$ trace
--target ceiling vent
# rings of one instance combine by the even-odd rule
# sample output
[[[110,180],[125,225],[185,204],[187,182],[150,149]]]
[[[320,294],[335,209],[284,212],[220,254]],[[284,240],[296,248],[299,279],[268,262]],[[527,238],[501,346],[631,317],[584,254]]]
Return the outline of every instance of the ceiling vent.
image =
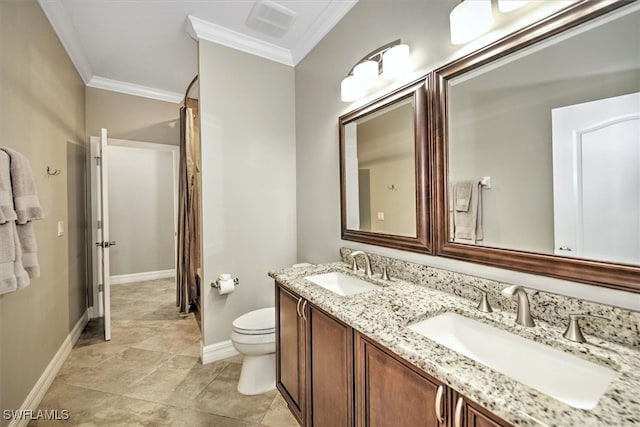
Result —
[[[281,37],[285,35],[290,28],[296,16],[295,12],[271,0],[258,0],[254,5],[247,19],[246,24],[248,27],[264,34],[275,37]]]

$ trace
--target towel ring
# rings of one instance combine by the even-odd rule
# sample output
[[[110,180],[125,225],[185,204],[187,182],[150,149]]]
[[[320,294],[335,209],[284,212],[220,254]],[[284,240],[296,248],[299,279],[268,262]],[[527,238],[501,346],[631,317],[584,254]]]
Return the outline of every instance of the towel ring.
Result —
[[[61,170],[59,169],[51,169],[48,165],[46,171],[48,176],[56,176],[60,174],[61,172]]]

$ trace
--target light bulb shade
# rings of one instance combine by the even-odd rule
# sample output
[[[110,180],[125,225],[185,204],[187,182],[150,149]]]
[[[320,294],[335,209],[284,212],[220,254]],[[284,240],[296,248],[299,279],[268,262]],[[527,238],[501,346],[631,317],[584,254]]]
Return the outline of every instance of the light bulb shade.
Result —
[[[383,77],[390,80],[399,78],[406,74],[411,69],[410,56],[410,50],[408,45],[404,44],[399,44],[386,51],[383,55]]]
[[[364,96],[365,90],[362,86],[358,79],[351,74],[341,81],[341,100],[344,102],[351,102],[356,100]]]
[[[451,40],[452,44],[457,45],[466,43],[478,37],[490,29],[493,22],[493,17],[491,5],[491,0],[464,0],[450,13],[450,20]]]
[[[378,62],[369,60],[368,61],[364,61],[355,66],[353,70],[353,75],[358,81],[363,88],[366,89],[373,87],[378,81]]]
[[[528,0],[498,0],[498,3],[499,11],[503,13],[507,13],[515,10],[518,9],[523,6],[530,1]]]

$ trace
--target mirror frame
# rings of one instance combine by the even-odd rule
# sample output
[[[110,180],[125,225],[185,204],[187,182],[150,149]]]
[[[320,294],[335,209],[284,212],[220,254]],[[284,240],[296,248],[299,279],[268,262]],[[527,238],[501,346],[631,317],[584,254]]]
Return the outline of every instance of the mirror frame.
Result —
[[[599,0],[583,0],[479,50],[438,69],[431,74],[431,85],[434,89],[433,107],[434,119],[436,187],[435,191],[437,220],[435,242],[436,255],[466,261],[591,284],[616,289],[640,293],[640,267],[592,260],[559,257],[554,255],[515,250],[470,245],[448,241],[449,219],[447,206],[448,159],[447,90],[449,80],[517,51],[553,36],[633,2],[629,1],[610,2]]]
[[[424,77],[339,117],[340,190],[341,204],[341,239],[346,240],[403,250],[422,253],[433,253],[431,224],[432,200],[430,187],[432,166],[431,162],[433,158],[429,135],[430,131],[428,124],[428,80]],[[416,173],[416,236],[412,237],[358,230],[347,229],[346,200],[345,140],[345,126],[352,122],[400,101],[411,98],[414,102],[415,169]]]

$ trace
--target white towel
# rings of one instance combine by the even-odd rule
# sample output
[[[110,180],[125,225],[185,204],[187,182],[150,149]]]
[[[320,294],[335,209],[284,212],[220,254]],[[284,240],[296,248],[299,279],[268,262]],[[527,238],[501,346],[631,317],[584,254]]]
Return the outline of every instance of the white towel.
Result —
[[[30,280],[28,274],[23,267],[22,260],[22,253],[17,234],[15,221],[9,221],[0,225],[0,294],[16,291],[29,285]]]
[[[455,184],[455,210],[459,212],[468,212],[472,195],[473,189],[478,183],[475,181],[461,181]]]
[[[0,294],[15,291],[17,288],[17,280],[14,268],[16,257],[16,247],[14,235],[15,227],[15,222],[11,221],[8,221],[0,225]]]
[[[40,276],[40,272],[37,255],[37,245],[33,228],[31,221],[43,218],[43,213],[38,199],[30,165],[28,159],[16,151],[5,147],[0,147],[0,294],[14,291],[28,286],[31,278]]]
[[[15,221],[17,218],[13,204],[13,197],[11,189],[10,162],[10,156],[4,151],[0,149],[0,224],[4,224],[8,221]]]
[[[21,261],[24,269],[30,278],[40,277],[40,271],[37,254],[37,245],[34,231],[31,221],[24,224],[17,224],[16,229],[21,251]]]
[[[453,197],[456,209],[453,209],[453,231],[454,241],[461,243],[470,243],[474,244],[478,241],[483,239],[482,216],[482,196],[481,185],[479,181],[472,181],[473,185],[471,187],[468,210],[462,211],[457,209],[457,199],[458,187],[460,184],[463,193],[467,191],[468,181],[461,181],[463,182],[453,184]]]
[[[43,212],[38,199],[35,185],[30,164],[28,159],[20,153],[12,149],[4,147],[0,147],[0,149],[7,153],[10,158],[10,169],[11,187],[13,195],[13,203],[17,218],[17,224],[23,224],[29,221],[44,218]]]

